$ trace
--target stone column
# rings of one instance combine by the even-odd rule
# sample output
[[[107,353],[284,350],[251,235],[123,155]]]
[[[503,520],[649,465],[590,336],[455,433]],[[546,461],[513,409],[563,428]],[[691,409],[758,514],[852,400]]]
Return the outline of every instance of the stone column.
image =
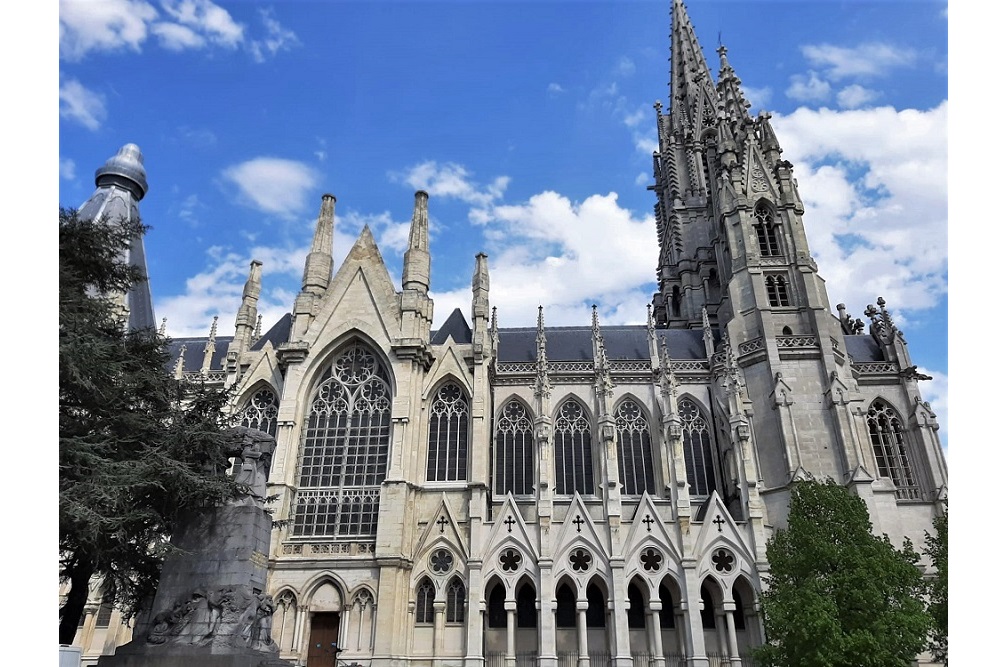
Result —
[[[85,619],[81,634],[80,645],[83,655],[87,654],[90,648],[90,644],[93,638],[96,622],[97,608],[90,606],[85,609]]]
[[[506,613],[507,625],[505,667],[516,667],[516,601],[506,600],[504,606]]]
[[[726,608],[725,615],[725,625],[727,633],[729,647],[730,663],[730,667],[742,667],[742,661],[739,654],[735,624],[734,613],[733,609]],[[727,603],[727,607],[732,603]]]
[[[685,639],[686,618],[684,613],[679,606],[675,610],[675,628],[677,635],[677,649],[682,663],[687,659],[687,645]]]
[[[550,558],[539,562],[540,571],[538,585],[538,652],[539,658],[538,667],[557,667],[558,661],[556,654],[556,628],[555,615],[556,607],[553,581],[551,576],[552,562]]]
[[[435,600],[433,604],[434,616],[434,637],[433,644],[435,658],[440,657],[443,652],[444,646],[444,633],[446,602],[443,600]]]
[[[587,632],[586,615],[589,603],[585,600],[578,600],[576,604],[577,612],[578,652],[578,658],[577,667],[590,667],[590,663]]]
[[[343,631],[343,639],[340,643],[343,650],[347,651],[351,651],[355,649],[351,641],[351,621],[353,605],[348,604],[344,606],[342,621]]]
[[[728,645],[726,637],[726,620],[724,612],[717,609],[714,610],[716,626],[716,633],[719,651],[722,657],[723,662],[729,661],[729,654]]]
[[[303,647],[308,645],[304,643],[306,639],[306,627],[309,617],[308,606],[297,607],[294,632],[293,634],[292,651],[301,652]]]
[[[649,605],[650,611],[648,623],[651,625],[650,630],[652,637],[652,664],[656,667],[663,667],[665,660],[663,652],[662,637],[660,626],[660,616],[662,609],[662,601],[650,601]]]
[[[681,603],[681,609],[685,616],[687,621],[684,626],[687,666],[692,667],[708,667],[709,664],[706,653],[704,632],[701,621],[700,610],[701,600],[699,580],[694,569],[694,563],[691,563],[691,569],[685,567],[684,577],[685,585],[685,601]]]
[[[466,667],[482,667],[484,663],[483,646],[484,611],[481,600],[482,594],[481,589],[482,585],[481,578],[481,560],[469,560],[467,629],[466,634],[466,652],[465,663]]]

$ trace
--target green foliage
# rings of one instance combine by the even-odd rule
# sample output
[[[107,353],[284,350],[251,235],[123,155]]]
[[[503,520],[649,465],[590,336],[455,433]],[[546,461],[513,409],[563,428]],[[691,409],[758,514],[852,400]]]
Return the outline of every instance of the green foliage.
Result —
[[[787,529],[778,531],[768,543],[767,556],[771,567],[762,601],[765,629],[769,643],[755,650],[755,659],[764,667],[907,667],[926,644],[930,621],[922,600],[923,578],[916,564],[919,557],[908,542],[901,551],[894,548],[886,536],[874,537],[865,502],[832,481],[799,483],[793,488]]]
[[[934,534],[925,532],[925,546],[924,553],[930,560],[935,572],[927,583],[928,612],[931,616],[933,622],[931,630],[931,651],[935,659],[945,665],[948,665],[948,511],[933,521]]]
[[[127,610],[134,610],[155,588],[163,558],[170,548],[166,541],[184,512],[216,504],[234,495],[232,478],[224,474],[227,464],[221,410],[226,400],[225,392],[183,386],[166,371],[166,340],[154,331],[125,331],[120,308],[107,294],[124,293],[133,283],[146,278],[120,258],[130,242],[146,230],[137,223],[80,220],[75,211],[60,209],[59,396],[59,504],[60,576],[73,582],[69,600],[60,611],[60,642],[72,641],[90,576],[101,576],[108,594]]]

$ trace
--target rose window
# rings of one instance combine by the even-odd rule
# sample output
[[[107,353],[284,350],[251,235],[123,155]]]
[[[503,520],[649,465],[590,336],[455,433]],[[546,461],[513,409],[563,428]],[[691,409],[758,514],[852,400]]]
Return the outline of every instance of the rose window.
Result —
[[[507,549],[500,555],[499,560],[502,569],[506,572],[513,572],[519,569],[522,559],[521,554],[515,549]]]
[[[663,559],[661,554],[655,548],[646,548],[640,556],[640,560],[644,569],[651,572],[655,572],[659,571]]]
[[[587,550],[580,548],[582,549],[576,549],[570,556],[570,562],[574,570],[578,572],[582,572],[586,571],[590,568],[592,561],[592,556]]]
[[[730,573],[734,568],[735,559],[732,553],[725,549],[719,548],[713,554],[712,561],[716,570],[721,573]]]
[[[435,573],[443,574],[449,571],[452,567],[454,560],[453,555],[447,549],[437,549],[431,556],[430,562],[431,568]]]

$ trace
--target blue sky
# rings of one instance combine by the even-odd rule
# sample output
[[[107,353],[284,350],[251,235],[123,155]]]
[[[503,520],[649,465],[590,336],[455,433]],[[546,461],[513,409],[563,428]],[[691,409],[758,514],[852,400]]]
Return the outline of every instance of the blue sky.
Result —
[[[669,100],[669,2],[217,2],[205,0],[61,0],[59,7],[59,203],[79,207],[93,191],[93,172],[124,143],[137,143],[144,153],[150,189],[141,204],[155,311],[172,336],[206,335],[216,314],[223,334],[230,334],[251,258],[264,261],[261,311],[266,328],[291,307],[323,192],[338,196],[334,258],[338,265],[365,223],[371,226],[393,277],[397,280],[416,188],[430,192],[432,282],[437,325],[457,306],[468,314],[475,253],[490,254],[492,297],[502,326],[530,325],[541,302],[549,325],[587,324],[590,303],[598,303],[603,323],[643,322],[655,275],[656,250],[650,173],[655,137],[653,102]],[[883,295],[909,343],[913,360],[935,380],[921,384],[947,432],[947,232],[948,18],[943,1],[805,2],[690,0],[687,8],[714,74],[720,38],[756,112],[766,108],[800,185],[811,248],[834,305],[843,301],[854,317]]]

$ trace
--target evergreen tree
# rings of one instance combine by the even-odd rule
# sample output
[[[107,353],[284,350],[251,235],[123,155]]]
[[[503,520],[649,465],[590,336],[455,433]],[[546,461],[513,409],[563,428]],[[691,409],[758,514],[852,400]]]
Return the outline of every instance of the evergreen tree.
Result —
[[[234,493],[232,478],[226,475],[226,436],[220,414],[226,398],[223,392],[182,385],[167,372],[166,340],[153,330],[127,331],[120,306],[109,295],[126,293],[131,285],[146,277],[122,259],[130,243],[146,231],[140,223],[81,220],[75,211],[60,209],[59,296],[59,516],[60,578],[72,582],[68,598],[60,610],[59,641],[68,645],[73,639],[87,598],[89,581],[95,576],[101,577],[107,596],[131,613],[154,591],[163,558],[170,548],[166,541],[182,513],[222,502]]]
[[[763,667],[907,667],[926,645],[931,619],[923,607],[923,577],[916,564],[918,556],[909,543],[898,551],[885,536],[875,537],[865,502],[831,480],[824,482],[799,482],[793,488],[787,529],[778,531],[768,543],[767,557],[771,567],[762,601],[765,630],[769,642],[755,650],[755,657]]]
[[[930,560],[936,573],[929,579],[927,586],[928,611],[932,618],[931,639],[931,651],[937,661],[948,664],[948,515],[946,511],[942,516],[936,517],[933,522],[934,534],[925,532],[925,554]]]

